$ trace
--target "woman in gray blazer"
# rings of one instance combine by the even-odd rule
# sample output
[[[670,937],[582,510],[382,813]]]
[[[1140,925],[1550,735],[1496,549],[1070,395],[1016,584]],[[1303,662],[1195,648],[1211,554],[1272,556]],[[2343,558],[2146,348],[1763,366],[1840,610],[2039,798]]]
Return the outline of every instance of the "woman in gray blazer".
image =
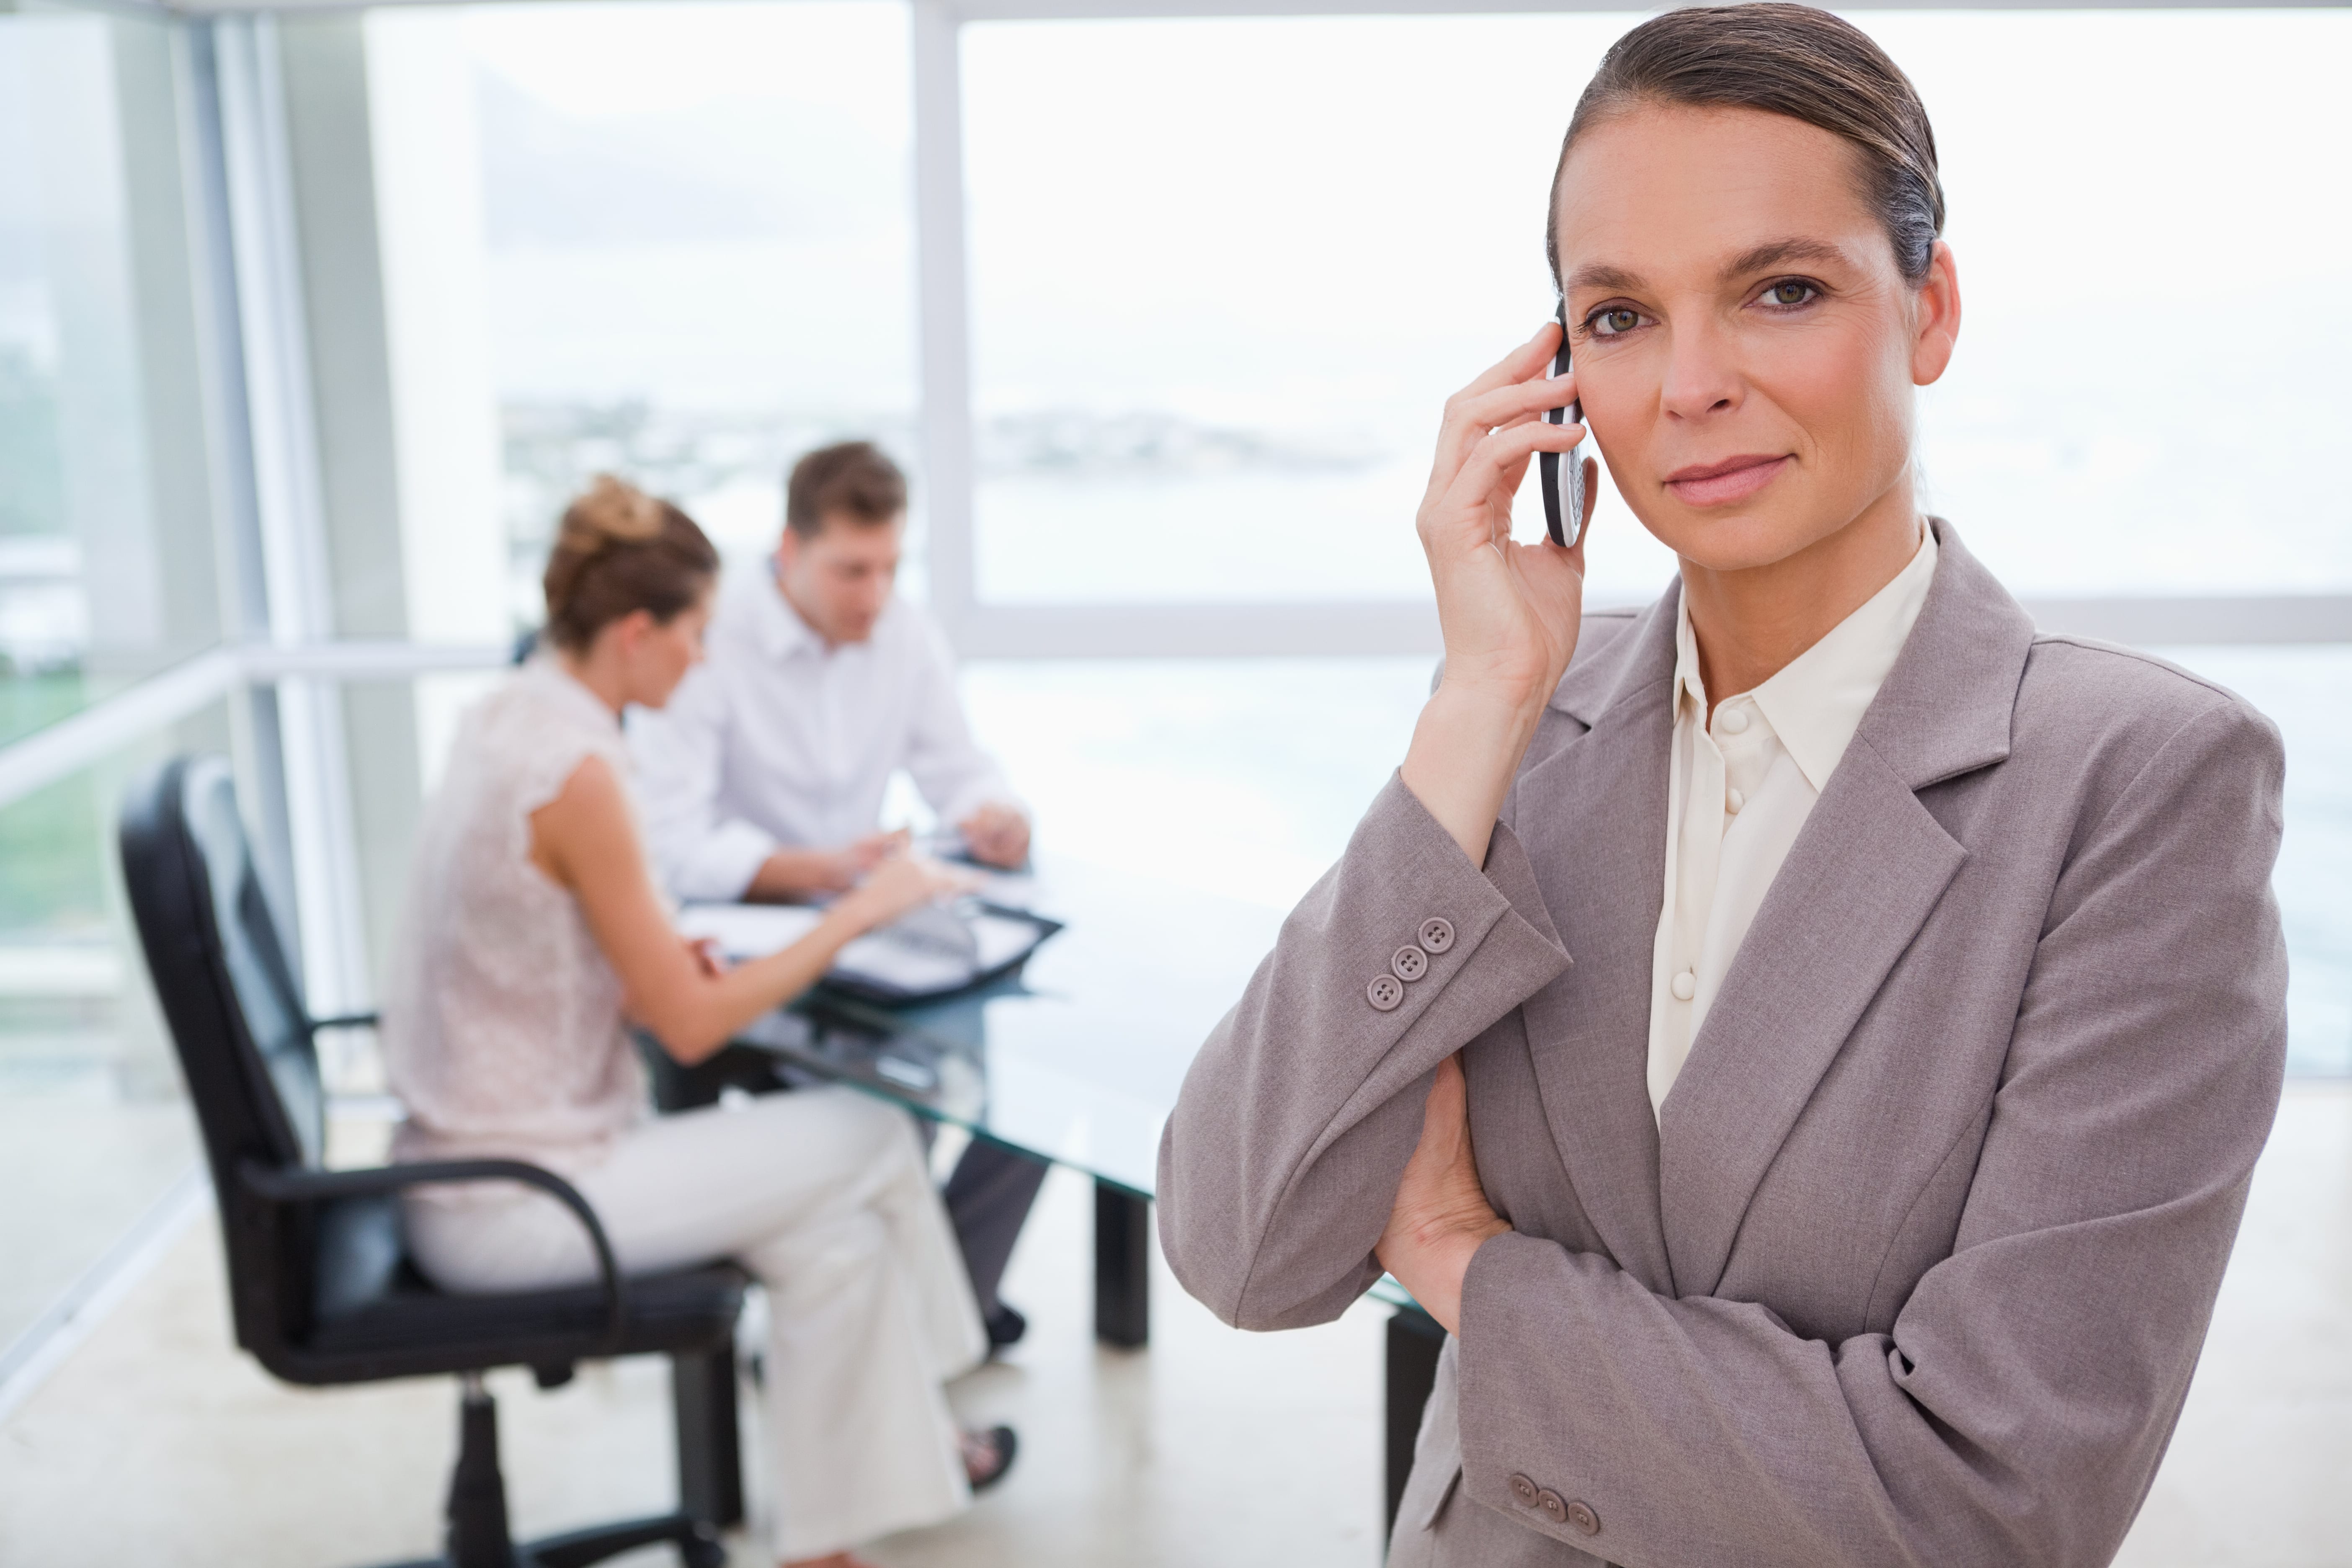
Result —
[[[2096,1564],[2111,1559],[2146,1491],[2183,1401],[2283,1075],[2284,955],[2268,881],[2279,838],[2282,757],[2275,730],[2232,694],[2142,654],[2043,633],[1914,494],[1915,390],[1943,374],[1961,318],[1927,119],[1907,79],[1864,35],[1821,11],[1763,4],[1664,13],[1620,40],[1578,105],[1554,183],[1549,236],[1577,370],[1549,379],[1559,329],[1548,327],[1450,402],[1421,519],[1448,657],[1402,767],[1198,1058],[1162,1142],[1160,1235],[1178,1277],[1229,1322],[1267,1330],[1331,1320],[1388,1268],[1449,1331],[1390,1561],[1453,1565]],[[1580,615],[1581,549],[1510,541],[1510,504],[1533,454],[1572,451],[1585,430],[1540,419],[1578,398],[1629,509],[1681,558],[1680,581],[1639,615]]]

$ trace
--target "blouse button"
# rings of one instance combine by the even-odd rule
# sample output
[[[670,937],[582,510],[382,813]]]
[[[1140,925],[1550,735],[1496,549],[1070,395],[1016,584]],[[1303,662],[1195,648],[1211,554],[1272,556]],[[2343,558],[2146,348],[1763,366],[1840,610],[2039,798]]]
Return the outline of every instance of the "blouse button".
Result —
[[[1744,793],[1735,787],[1727,791],[1726,800],[1727,809],[1729,814],[1737,816],[1742,809],[1745,803]]]
[[[1676,1000],[1687,1002],[1695,996],[1696,985],[1695,973],[1687,969],[1674,974],[1670,984],[1671,993]]]
[[[1727,734],[1737,735],[1743,733],[1748,726],[1748,719],[1745,710],[1730,708],[1720,710],[1718,717],[1718,726]]]

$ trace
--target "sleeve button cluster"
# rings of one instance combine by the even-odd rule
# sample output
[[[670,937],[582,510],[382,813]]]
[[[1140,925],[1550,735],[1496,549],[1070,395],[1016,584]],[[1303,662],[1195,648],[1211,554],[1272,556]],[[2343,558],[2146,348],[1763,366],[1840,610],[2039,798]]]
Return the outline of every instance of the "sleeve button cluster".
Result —
[[[1571,1529],[1583,1536],[1597,1535],[1601,1525],[1595,1510],[1585,1501],[1567,1500],[1549,1489],[1539,1487],[1526,1475],[1515,1473],[1509,1477],[1507,1484],[1514,1501],[1522,1507],[1539,1513],[1555,1525]]]
[[[1373,977],[1365,990],[1370,1005],[1381,1012],[1393,1011],[1405,998],[1405,985],[1424,977],[1430,971],[1432,955],[1444,952],[1454,945],[1455,935],[1452,923],[1441,917],[1431,917],[1418,927],[1418,944],[1408,944],[1396,950],[1390,961],[1389,972]]]

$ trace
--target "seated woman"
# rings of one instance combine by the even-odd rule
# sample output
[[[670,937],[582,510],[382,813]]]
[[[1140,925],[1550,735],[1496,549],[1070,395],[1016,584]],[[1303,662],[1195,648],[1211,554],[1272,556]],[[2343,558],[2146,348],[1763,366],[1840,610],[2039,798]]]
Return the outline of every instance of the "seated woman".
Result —
[[[1916,395],[1955,354],[1962,309],[1927,115],[1909,80],[1869,37],[1825,11],[1762,4],[1668,9],[1612,47],[1567,127],[1548,217],[1561,313],[1449,403],[1420,521],[1447,658],[1400,768],[1193,1064],[1161,1146],[1160,1233],[1176,1275],[1230,1321],[1271,1329],[1333,1319],[1387,1268],[1448,1332],[1388,1561],[1391,1568],[1837,1568],[2108,1563],[2141,1503],[2180,1410],[2282,1083],[2286,963],[2269,877],[2279,843],[2283,762],[2277,731],[2231,693],[2141,653],[2042,632],[1918,494]],[[1583,609],[1584,545],[1513,541],[1513,501],[1532,457],[1580,461],[1585,425],[1541,417],[1578,402],[1627,510],[1680,558],[1678,580],[1638,614]]]
[[[971,1288],[907,1116],[846,1089],[819,1089],[653,1120],[626,1020],[643,1026],[681,1063],[707,1058],[738,1029],[813,984],[847,941],[961,885],[933,862],[894,858],[833,904],[814,931],[782,952],[723,971],[676,932],[647,870],[632,800],[620,716],[627,703],[659,707],[697,659],[719,560],[699,528],[679,510],[606,477],[568,510],[544,578],[551,652],[532,660],[467,715],[420,833],[383,1034],[393,1085],[410,1112],[394,1146],[399,1159],[499,1156],[529,1159],[566,1175],[596,1210],[625,1270],[660,1270],[734,1257],[761,1279],[772,1306],[766,1382],[779,1554],[789,1563],[855,1568],[856,1543],[951,1516],[1010,1462],[1012,1433],[960,1436],[940,1385],[980,1361],[987,1349]],[[593,1279],[589,1240],[568,1210],[520,1187],[422,1189],[405,1210],[415,1258],[444,1289],[487,1292],[544,1289]]]

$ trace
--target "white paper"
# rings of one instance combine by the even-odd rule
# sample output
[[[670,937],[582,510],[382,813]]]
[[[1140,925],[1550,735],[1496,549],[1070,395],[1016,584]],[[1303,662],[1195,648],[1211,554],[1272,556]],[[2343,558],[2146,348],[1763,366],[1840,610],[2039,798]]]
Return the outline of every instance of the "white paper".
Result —
[[[689,939],[713,939],[723,955],[737,962],[778,952],[809,933],[820,921],[823,911],[807,906],[763,904],[694,903],[681,908],[677,921],[677,929]]]

